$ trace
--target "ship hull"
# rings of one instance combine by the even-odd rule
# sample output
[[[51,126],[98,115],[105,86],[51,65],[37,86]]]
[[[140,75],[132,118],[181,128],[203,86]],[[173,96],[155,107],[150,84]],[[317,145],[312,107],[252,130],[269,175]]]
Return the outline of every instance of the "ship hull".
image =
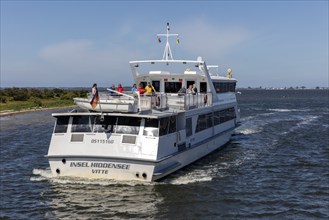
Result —
[[[150,182],[158,180],[194,162],[223,146],[229,141],[233,132],[233,128],[227,131],[203,141],[182,151],[158,160],[144,160],[140,159],[118,158],[103,156],[89,156],[67,155],[48,156],[50,167],[54,177],[73,177],[93,179],[110,179],[122,181],[141,181]]]

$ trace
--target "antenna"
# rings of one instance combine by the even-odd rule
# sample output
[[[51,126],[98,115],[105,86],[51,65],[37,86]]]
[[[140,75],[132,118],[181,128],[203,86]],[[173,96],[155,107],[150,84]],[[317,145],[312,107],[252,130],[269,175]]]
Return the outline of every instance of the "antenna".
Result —
[[[173,61],[173,58],[169,42],[169,37],[176,36],[177,40],[178,38],[178,34],[169,34],[170,29],[169,25],[169,21],[167,24],[167,33],[165,34],[157,34],[157,36],[158,38],[162,36],[165,36],[166,38],[166,45],[164,51],[162,60],[164,60],[168,61],[170,56],[171,61],[172,59]],[[159,42],[161,42],[160,40]]]

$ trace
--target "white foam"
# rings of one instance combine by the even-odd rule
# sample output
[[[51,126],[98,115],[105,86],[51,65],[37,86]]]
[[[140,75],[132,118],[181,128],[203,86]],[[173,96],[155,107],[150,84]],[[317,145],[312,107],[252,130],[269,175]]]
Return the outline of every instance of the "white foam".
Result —
[[[291,112],[296,110],[293,109],[268,109],[269,111],[280,112]]]
[[[237,131],[243,134],[247,135],[261,132],[261,129],[257,129],[245,128],[247,129],[237,130]]]
[[[205,173],[201,173],[197,172],[193,171],[195,172],[185,174],[185,175],[178,177],[173,179],[168,182],[169,184],[178,185],[183,185],[195,183],[202,182],[207,182],[212,180],[213,178]]]
[[[32,173],[37,176],[32,176],[29,180],[38,182],[39,181],[47,181],[55,183],[64,184],[71,184],[92,185],[99,185],[103,186],[118,185],[127,185],[131,186],[142,185],[151,185],[155,183],[153,183],[136,181],[120,181],[104,179],[88,179],[84,178],[66,177],[54,177],[52,174],[50,169],[33,169]]]

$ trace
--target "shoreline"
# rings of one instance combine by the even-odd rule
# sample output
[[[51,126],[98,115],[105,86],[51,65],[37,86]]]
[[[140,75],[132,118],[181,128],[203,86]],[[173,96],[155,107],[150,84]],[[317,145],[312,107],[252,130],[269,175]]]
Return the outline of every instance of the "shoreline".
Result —
[[[3,117],[8,116],[12,116],[14,115],[27,113],[41,111],[49,110],[54,109],[61,109],[73,107],[77,107],[76,105],[73,105],[69,106],[63,106],[57,107],[41,108],[43,107],[29,109],[25,109],[17,111],[13,110],[6,110],[0,111],[0,118]]]

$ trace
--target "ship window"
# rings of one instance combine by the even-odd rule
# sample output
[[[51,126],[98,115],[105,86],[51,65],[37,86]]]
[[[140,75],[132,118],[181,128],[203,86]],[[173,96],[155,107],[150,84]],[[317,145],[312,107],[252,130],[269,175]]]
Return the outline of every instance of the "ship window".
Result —
[[[99,116],[94,119],[95,123],[94,122],[93,132],[102,132],[109,133],[113,132],[113,128],[116,123],[117,117],[101,116]]]
[[[118,117],[118,120],[117,125],[115,131],[116,133],[133,134],[138,134],[139,132],[140,125],[141,119],[139,118],[122,117]]]
[[[213,82],[214,87],[216,91],[216,93],[235,92],[236,83],[234,82]]]
[[[159,92],[160,92],[160,81],[152,81],[152,84],[156,91]]]
[[[187,118],[186,121],[186,136],[188,137],[192,135],[192,118]]]
[[[57,117],[56,124],[55,128],[54,133],[66,133],[67,131],[68,124],[69,120],[69,116],[65,116],[61,117]]]
[[[197,122],[196,131],[197,132],[204,130],[207,128],[207,124],[206,115],[199,115],[198,118]]]
[[[146,117],[145,122],[145,126],[143,131],[143,135],[147,136],[151,136],[155,137],[159,136],[159,131],[158,127],[159,121],[156,119],[147,119]]]
[[[208,114],[199,115],[197,123],[196,132],[198,132],[204,130],[208,128],[211,128],[213,126],[212,117],[212,113],[208,113]]]
[[[216,111],[215,113],[214,111],[214,125],[216,125],[220,124],[220,111]]]
[[[177,93],[180,89],[182,87],[182,83],[180,82],[165,82],[165,93]]]
[[[169,129],[169,133],[172,133],[177,131],[176,124],[176,118],[177,117],[173,116],[171,118],[170,116]]]
[[[165,135],[167,135],[169,131],[169,122],[170,122],[169,118],[161,118],[160,121],[160,136]]]
[[[207,91],[207,83],[205,82],[200,82],[200,93],[206,93]]]
[[[233,106],[232,108],[230,108],[214,112],[214,124],[217,125],[236,118],[235,110]]]
[[[91,132],[92,130],[92,129],[89,116],[74,116],[73,118],[72,127],[71,131],[74,132]]]
[[[212,120],[213,116],[212,118],[212,113],[210,113],[206,115],[207,124],[207,128],[209,128],[213,126],[213,121]]]

